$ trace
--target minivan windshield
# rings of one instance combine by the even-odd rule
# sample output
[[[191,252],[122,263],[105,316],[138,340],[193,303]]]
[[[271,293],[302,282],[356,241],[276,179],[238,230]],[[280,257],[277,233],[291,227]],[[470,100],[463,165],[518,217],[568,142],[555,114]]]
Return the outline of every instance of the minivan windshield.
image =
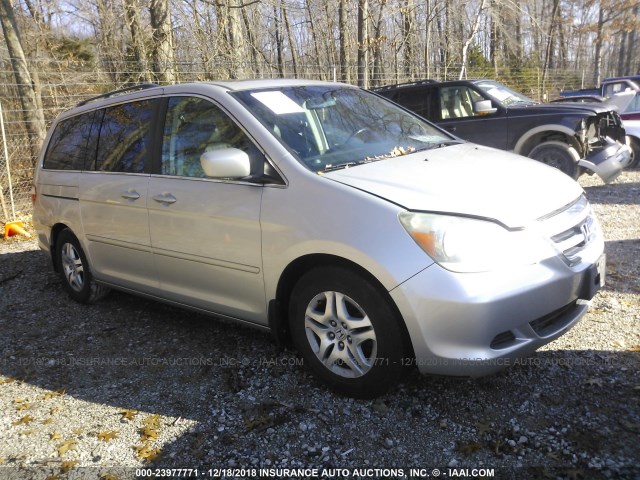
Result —
[[[354,87],[331,84],[283,87],[268,89],[240,91],[232,93],[301,163],[314,172],[322,172],[385,159],[460,142],[420,118],[376,95]]]
[[[476,83],[477,87],[487,94],[497,99],[505,106],[531,104],[538,103],[533,100],[520,93],[514,91],[502,84],[494,81],[488,81],[487,80]]]

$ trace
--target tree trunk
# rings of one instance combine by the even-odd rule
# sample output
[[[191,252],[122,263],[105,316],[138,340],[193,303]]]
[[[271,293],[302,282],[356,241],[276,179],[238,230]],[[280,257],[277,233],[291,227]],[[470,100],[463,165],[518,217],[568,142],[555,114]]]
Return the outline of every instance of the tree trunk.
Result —
[[[378,86],[382,84],[383,75],[382,60],[382,44],[381,46],[382,35],[381,31],[382,27],[382,20],[384,7],[384,3],[381,3],[379,9],[375,25],[374,26],[374,39],[375,39],[373,51],[373,66],[372,70],[373,74],[373,86]]]
[[[116,16],[114,12],[113,3],[109,0],[97,0],[96,4],[99,20],[99,40],[98,47],[104,68],[114,84],[118,87],[122,82],[123,62],[121,45],[118,41],[117,34],[118,28],[116,24]]]
[[[431,78],[431,56],[430,45],[431,35],[432,11],[432,7],[431,0],[426,0],[425,10],[426,8],[425,31],[424,55],[425,71],[426,78]]]
[[[139,77],[139,81],[146,82],[150,81],[151,75],[150,75],[144,38],[144,33],[140,23],[139,12],[138,14],[139,6],[135,0],[124,0],[125,17],[131,33],[131,46]]]
[[[635,28],[629,32],[628,37],[628,47],[626,51],[624,67],[624,75],[631,75],[633,70],[632,67],[632,61],[635,48],[631,48],[635,45],[637,36]],[[640,10],[640,5],[636,4],[633,8],[633,19],[637,22],[638,18],[638,14]]]
[[[298,67],[297,63],[296,42],[294,42],[292,35],[290,24],[288,17],[287,11],[285,7],[284,0],[281,0],[281,8],[282,14],[284,21],[287,38],[288,43],[291,54],[291,58],[294,78],[298,78]]]
[[[472,30],[468,38],[465,42],[462,49],[462,65],[459,77],[460,80],[466,77],[466,71],[467,55],[468,49],[479,28],[481,18],[482,14],[486,7],[487,0],[482,0],[480,7],[477,14],[473,25]]]
[[[407,80],[412,81],[414,80],[413,70],[412,66],[415,60],[414,57],[413,45],[415,41],[413,33],[414,25],[414,20],[413,15],[415,15],[413,0],[405,0],[403,8],[401,8],[402,22],[402,34],[404,46],[403,59],[404,74]]]
[[[306,7],[311,35],[312,45],[314,53],[315,59],[315,63],[320,71],[320,77],[324,79],[325,73],[323,70],[320,70],[321,61],[320,57],[319,44],[317,37],[315,24],[311,8],[311,0],[305,1]]]
[[[627,55],[627,47],[629,36],[629,32],[624,31],[620,36],[619,53],[618,58],[617,75],[621,76],[626,74],[624,73],[625,67],[625,62]]]
[[[46,135],[46,128],[40,95],[40,87],[37,81],[30,72],[22,45],[12,6],[9,0],[0,0],[0,20],[8,52],[11,59],[12,68],[20,99],[23,119],[29,138],[30,153],[34,161],[38,157],[41,147]]]
[[[595,44],[595,57],[594,74],[593,79],[595,86],[600,84],[601,71],[603,38],[604,22],[604,12],[602,7],[600,4],[599,11],[597,30]]]
[[[255,75],[259,77],[262,75],[262,69],[260,66],[258,59],[258,50],[256,40],[249,22],[248,16],[245,10],[245,8],[241,8],[241,14],[243,22],[249,43],[249,49],[251,61],[253,66],[252,70]]]
[[[169,0],[152,0],[149,8],[152,31],[153,47],[152,58],[153,60],[154,72],[159,82],[166,84],[173,84],[178,80],[174,66],[175,62],[174,57],[172,28],[170,11]]]
[[[554,0],[552,12],[548,32],[548,36],[547,45],[545,51],[545,56],[543,66],[542,77],[541,82],[543,92],[545,89],[545,85],[547,73],[551,59],[553,43],[553,35],[557,14],[559,7],[559,0]]]
[[[277,67],[278,73],[281,78],[284,77],[283,52],[282,38],[281,37],[280,30],[279,11],[276,5],[274,3],[273,8],[274,19],[275,39],[276,43]]]
[[[245,37],[242,24],[241,11],[244,7],[241,0],[228,0],[230,53],[233,63],[231,77],[237,79],[246,78],[247,74],[245,66],[246,60],[246,48]]]
[[[348,82],[348,77],[347,64],[348,60],[347,53],[347,42],[346,38],[347,34],[347,0],[339,0],[339,45],[340,80],[343,82]]]
[[[357,76],[357,84],[359,87],[366,88],[368,87],[368,30],[367,26],[368,22],[368,0],[358,0],[357,40],[358,41],[357,62],[358,73]]]

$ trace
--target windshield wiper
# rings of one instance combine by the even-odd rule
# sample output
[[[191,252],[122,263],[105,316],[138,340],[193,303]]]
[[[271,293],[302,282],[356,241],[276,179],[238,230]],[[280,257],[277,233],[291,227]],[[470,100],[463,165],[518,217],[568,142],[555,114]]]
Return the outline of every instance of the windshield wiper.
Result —
[[[421,151],[435,149],[443,148],[447,146],[460,144],[464,143],[463,141],[455,140],[445,140],[447,141],[435,142],[423,148],[417,150],[417,151]]]
[[[326,166],[321,172],[326,172],[350,167],[397,157],[414,153],[419,150],[414,147],[400,147],[396,146],[389,152],[384,154],[373,156],[367,156],[362,160],[343,163],[334,165],[330,164]],[[451,141],[455,143],[461,143],[457,141]]]
[[[334,165],[330,164],[325,166],[323,170],[319,171],[319,173],[327,172],[346,168],[364,163],[368,163],[366,161],[362,161],[356,162],[353,161],[351,162],[342,163]]]

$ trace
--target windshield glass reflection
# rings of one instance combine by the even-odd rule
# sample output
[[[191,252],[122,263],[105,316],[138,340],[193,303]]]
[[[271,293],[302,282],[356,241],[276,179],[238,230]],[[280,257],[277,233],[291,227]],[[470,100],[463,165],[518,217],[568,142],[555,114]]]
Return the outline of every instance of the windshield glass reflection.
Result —
[[[278,88],[279,89],[234,92],[235,96],[251,111],[298,160],[311,170],[319,172],[387,159],[431,148],[440,147],[456,141],[417,116],[407,112],[394,104],[371,93],[352,87],[336,85],[321,85]]]

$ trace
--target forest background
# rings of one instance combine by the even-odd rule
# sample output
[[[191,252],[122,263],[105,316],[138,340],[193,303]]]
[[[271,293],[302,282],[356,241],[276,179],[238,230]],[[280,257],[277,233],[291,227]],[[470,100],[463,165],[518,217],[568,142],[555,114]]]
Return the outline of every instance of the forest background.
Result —
[[[603,77],[636,74],[640,68],[640,52],[635,42],[640,40],[640,0],[92,0],[0,0],[1,39],[0,44],[0,101],[4,132],[0,154],[0,194],[8,207],[0,210],[1,217],[27,216],[34,164],[49,125],[57,114],[89,96],[143,82],[166,84],[189,81],[283,77],[334,80],[370,87],[423,79],[494,78],[539,101],[555,98],[561,90],[597,85]]]

